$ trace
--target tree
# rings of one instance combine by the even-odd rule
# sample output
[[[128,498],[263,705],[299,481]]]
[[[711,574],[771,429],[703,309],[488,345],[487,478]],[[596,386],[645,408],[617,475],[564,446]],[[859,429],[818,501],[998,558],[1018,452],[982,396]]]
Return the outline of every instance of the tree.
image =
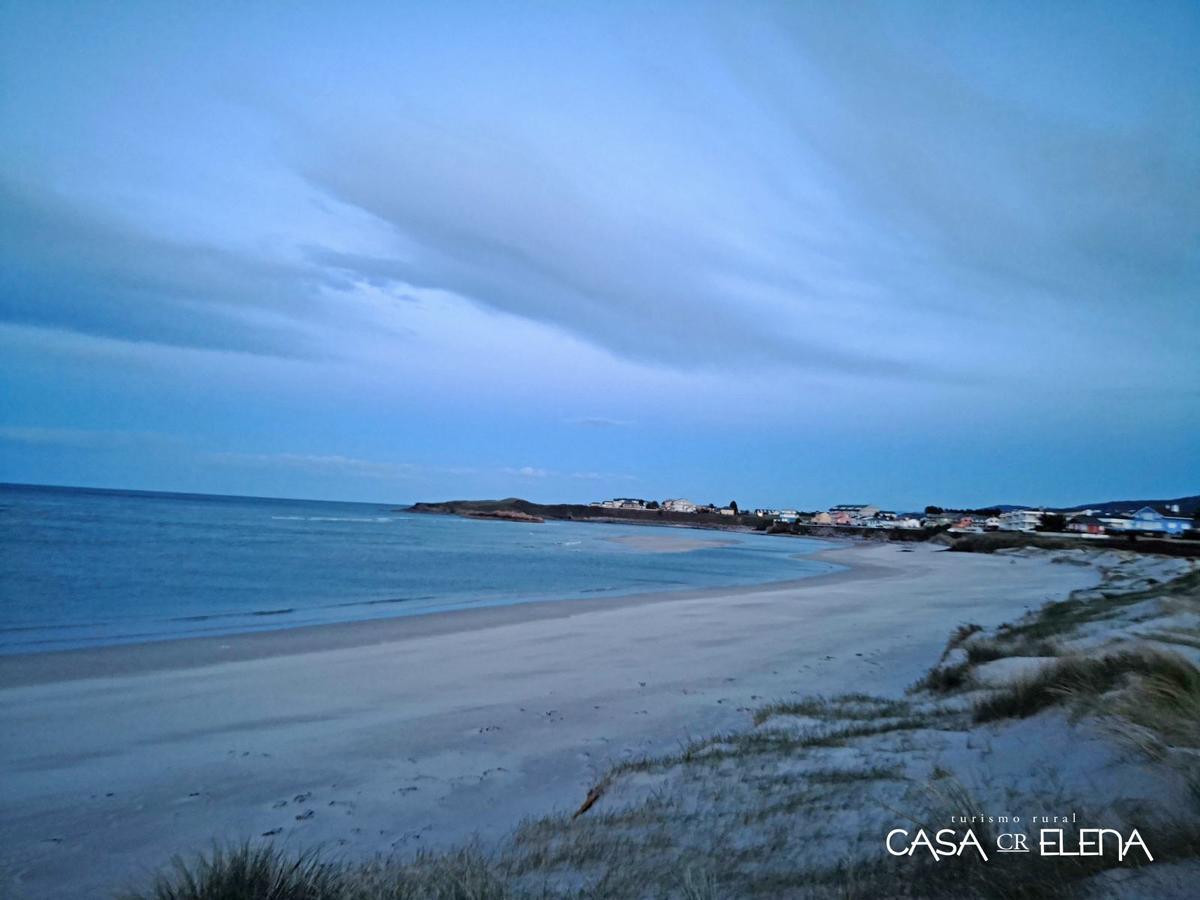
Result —
[[[739,511],[737,502],[731,499],[729,506],[734,512],[736,515]]]
[[[939,515],[944,513],[944,509],[938,506],[929,505],[925,507],[925,515]]]
[[[1039,530],[1047,532],[1065,532],[1067,519],[1065,515],[1054,513],[1047,513],[1043,515]]]
[[[655,500],[651,500],[646,504],[646,508],[650,510],[659,510],[660,506],[659,502]]]

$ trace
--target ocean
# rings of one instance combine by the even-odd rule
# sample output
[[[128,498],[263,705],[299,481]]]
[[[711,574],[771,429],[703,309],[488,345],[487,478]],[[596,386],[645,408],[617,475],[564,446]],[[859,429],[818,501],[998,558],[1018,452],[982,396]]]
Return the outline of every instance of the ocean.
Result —
[[[822,548],[818,541],[672,528],[565,522],[527,524],[412,513],[397,505],[0,485],[0,654],[28,653],[409,615],[471,607],[783,581],[832,571],[838,567],[795,557]],[[612,540],[656,535],[672,539],[728,540],[730,545],[667,553],[648,550],[645,541]]]

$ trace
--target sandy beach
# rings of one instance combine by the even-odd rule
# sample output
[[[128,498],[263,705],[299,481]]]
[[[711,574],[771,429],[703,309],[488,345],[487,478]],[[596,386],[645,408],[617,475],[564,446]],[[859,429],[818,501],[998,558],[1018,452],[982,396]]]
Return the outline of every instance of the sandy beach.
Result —
[[[219,840],[270,837],[296,848],[320,844],[349,858],[496,838],[510,832],[522,817],[577,807],[590,785],[614,762],[672,748],[691,737],[746,725],[750,706],[795,695],[857,691],[897,696],[936,660],[951,628],[965,621],[993,626],[1098,580],[1092,567],[1051,564],[1050,559],[944,552],[939,546],[849,543],[815,557],[847,567],[841,572],[784,584],[599,600],[540,603],[278,632],[0,659],[0,872],[20,897],[100,896],[139,882],[171,858]]]

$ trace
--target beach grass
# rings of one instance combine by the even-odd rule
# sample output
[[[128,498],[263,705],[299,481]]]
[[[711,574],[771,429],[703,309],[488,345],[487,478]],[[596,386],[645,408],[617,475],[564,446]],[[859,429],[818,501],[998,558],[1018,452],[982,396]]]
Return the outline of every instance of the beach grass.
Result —
[[[1189,700],[1200,695],[1200,672],[1192,663],[1176,654],[1146,648],[1120,651],[1095,657],[1075,656],[1063,657],[1035,674],[993,693],[977,704],[974,715],[976,722],[987,722],[1003,718],[1025,718],[1057,704],[1073,701],[1095,700],[1138,677],[1144,679],[1139,687],[1139,694],[1161,698],[1152,706],[1160,717],[1177,716],[1178,710],[1192,707],[1181,705],[1181,697]]]
[[[256,845],[246,842],[230,846],[215,845],[208,854],[199,854],[192,860],[176,857],[167,871],[159,875],[148,889],[122,894],[122,900],[241,900],[245,898],[269,900],[323,900],[337,896],[345,881],[341,867],[322,861],[317,852],[311,850],[292,855],[269,844]]]

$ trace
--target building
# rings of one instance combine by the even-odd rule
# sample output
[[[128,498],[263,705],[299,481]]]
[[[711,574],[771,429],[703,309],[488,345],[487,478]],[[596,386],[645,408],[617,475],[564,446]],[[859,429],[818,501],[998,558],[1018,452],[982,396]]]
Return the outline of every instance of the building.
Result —
[[[614,498],[614,499],[591,503],[590,506],[597,506],[610,509],[646,509],[647,505],[646,501],[642,499],[632,498]]]
[[[811,521],[813,525],[833,525],[833,516],[828,512],[817,512],[812,517]]]
[[[1042,511],[1023,509],[1017,509],[1003,512],[1000,517],[1000,530],[1030,532],[1035,531],[1041,524],[1043,515]]]
[[[1101,518],[1091,515],[1077,515],[1070,519],[1066,527],[1068,531],[1076,533],[1099,535],[1105,534],[1108,530],[1104,522]]]
[[[1128,533],[1159,535],[1167,536],[1180,535],[1192,527],[1192,521],[1188,518],[1168,516],[1151,507],[1147,506],[1137,510],[1127,522],[1130,523],[1122,530]]]
[[[662,504],[662,508],[670,512],[693,513],[697,512],[697,505],[689,500],[680,498],[681,499],[672,499],[664,500]]]
[[[878,515],[881,511],[879,507],[865,504],[845,504],[831,507],[829,512],[836,525],[840,519],[848,520],[844,524],[858,523]]]
[[[725,516],[733,516],[737,515],[737,510],[731,507],[723,507],[718,510],[720,515]]]
[[[943,513],[930,514],[926,515],[922,521],[923,527],[944,527],[956,524],[960,518],[959,514],[951,512],[941,512]]]

